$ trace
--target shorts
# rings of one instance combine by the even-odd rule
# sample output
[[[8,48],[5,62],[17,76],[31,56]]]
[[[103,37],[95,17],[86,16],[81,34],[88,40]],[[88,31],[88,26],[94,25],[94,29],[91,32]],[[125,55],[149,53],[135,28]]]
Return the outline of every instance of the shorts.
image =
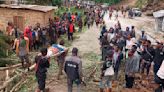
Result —
[[[112,83],[111,79],[112,81],[112,76],[104,76],[101,80],[99,84],[99,87],[102,88],[112,88]]]
[[[19,56],[19,57],[22,63],[23,62],[29,63],[29,60],[28,55],[23,55],[25,56]]]

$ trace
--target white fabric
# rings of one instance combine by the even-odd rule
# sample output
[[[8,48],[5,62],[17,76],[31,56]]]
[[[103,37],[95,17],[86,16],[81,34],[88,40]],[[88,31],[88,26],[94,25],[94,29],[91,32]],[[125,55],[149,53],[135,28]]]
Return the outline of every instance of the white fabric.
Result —
[[[129,40],[126,40],[126,49],[131,49],[132,45],[135,45],[136,41],[136,39],[135,38],[131,38],[130,42]]]
[[[118,52],[114,52],[113,57],[114,63],[115,65],[118,58],[119,53]]]
[[[156,75],[162,79],[164,79],[164,61],[163,61],[157,73],[158,74]]]
[[[114,70],[112,65],[111,67],[107,68],[105,72],[104,76],[110,76],[114,75]]]

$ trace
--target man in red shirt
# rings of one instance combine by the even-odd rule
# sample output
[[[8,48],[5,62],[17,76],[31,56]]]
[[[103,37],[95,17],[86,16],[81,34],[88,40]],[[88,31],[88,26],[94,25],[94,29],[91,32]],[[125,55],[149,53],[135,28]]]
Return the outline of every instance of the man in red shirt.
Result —
[[[72,22],[73,21],[70,21],[68,33],[68,40],[73,40],[73,32],[75,31],[74,26]]]

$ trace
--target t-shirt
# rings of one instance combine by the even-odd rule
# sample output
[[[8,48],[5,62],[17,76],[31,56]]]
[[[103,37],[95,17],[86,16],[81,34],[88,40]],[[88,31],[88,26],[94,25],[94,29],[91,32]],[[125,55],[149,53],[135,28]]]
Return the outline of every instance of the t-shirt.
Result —
[[[70,24],[69,28],[69,32],[72,33],[74,32],[74,25],[72,24]]]
[[[75,56],[70,56],[66,57],[65,61],[65,65],[64,69],[67,75],[71,80],[75,80],[80,78],[81,76],[82,78],[82,63],[79,57]]]
[[[46,75],[47,69],[48,67],[49,69],[50,63],[49,65],[48,57],[39,55],[35,57],[35,58],[36,67],[35,68],[37,77],[44,77],[45,78],[46,77],[45,73]]]
[[[18,45],[19,51],[19,56],[25,56],[27,54],[26,47],[26,40],[24,39],[20,39],[19,42],[19,47]]]

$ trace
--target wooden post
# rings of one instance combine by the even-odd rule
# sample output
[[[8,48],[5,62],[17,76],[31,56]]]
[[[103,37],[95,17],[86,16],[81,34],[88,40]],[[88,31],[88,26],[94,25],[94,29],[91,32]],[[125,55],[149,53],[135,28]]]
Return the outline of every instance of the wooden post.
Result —
[[[6,79],[4,80],[8,80],[9,78],[9,70],[6,70]]]

